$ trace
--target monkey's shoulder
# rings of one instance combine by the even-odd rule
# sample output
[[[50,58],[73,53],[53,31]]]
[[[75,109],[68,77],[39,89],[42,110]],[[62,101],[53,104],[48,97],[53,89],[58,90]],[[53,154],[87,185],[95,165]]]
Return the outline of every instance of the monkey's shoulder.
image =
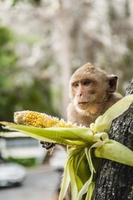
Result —
[[[115,103],[121,99],[122,99],[123,96],[119,93],[116,92],[112,94],[109,99],[107,103],[107,107],[109,107],[113,105]]]

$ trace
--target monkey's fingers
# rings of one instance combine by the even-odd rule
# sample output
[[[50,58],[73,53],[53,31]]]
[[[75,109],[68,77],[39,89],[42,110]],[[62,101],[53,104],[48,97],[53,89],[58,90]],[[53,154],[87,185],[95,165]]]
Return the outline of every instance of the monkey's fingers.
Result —
[[[55,145],[56,144],[48,142],[40,141],[41,144],[43,148],[46,148],[44,149],[48,150],[52,149]]]

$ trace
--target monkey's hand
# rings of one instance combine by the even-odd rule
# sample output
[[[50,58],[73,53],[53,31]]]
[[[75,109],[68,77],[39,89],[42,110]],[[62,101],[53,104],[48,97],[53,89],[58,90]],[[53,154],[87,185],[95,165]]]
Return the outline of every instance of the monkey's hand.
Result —
[[[51,150],[55,145],[56,144],[48,142],[40,141],[41,144],[43,148],[45,148],[47,150]]]

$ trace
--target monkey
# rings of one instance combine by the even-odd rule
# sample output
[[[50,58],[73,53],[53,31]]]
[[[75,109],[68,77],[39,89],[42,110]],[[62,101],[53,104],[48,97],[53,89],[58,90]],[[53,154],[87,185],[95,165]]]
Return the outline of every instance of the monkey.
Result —
[[[71,77],[69,84],[69,92],[70,102],[67,108],[67,121],[68,121],[77,125],[82,126],[89,127],[90,124],[95,121],[98,116],[103,114],[106,110],[123,97],[120,94],[116,93],[117,83],[118,77],[115,75],[109,75],[103,70],[99,68],[95,67],[90,63],[86,63],[86,64],[76,70]],[[52,143],[41,142],[43,147],[47,149],[47,150],[52,148],[56,145]],[[67,195],[65,198],[66,200],[70,200],[70,187],[68,193],[67,191]]]
[[[75,71],[72,75],[70,79],[69,86],[69,94],[70,102],[67,108],[67,121],[68,121],[77,125],[82,126],[89,127],[90,124],[95,121],[98,116],[103,114],[106,110],[123,97],[118,93],[116,93],[118,76],[112,74],[110,75],[108,74],[103,70],[99,68],[94,66],[90,63],[86,63]],[[46,148],[47,150],[52,148],[56,145],[55,144],[41,141],[42,147]]]
[[[123,97],[119,94],[115,92],[117,87],[117,83],[118,77],[115,75],[109,75],[103,70],[99,68],[95,67],[91,64],[90,63],[86,63],[86,64],[76,70],[72,76],[70,80],[69,87],[69,94],[71,102],[69,104],[67,110],[67,120],[78,125],[80,125],[88,127],[91,123],[95,121],[98,116],[103,114],[106,110]]]

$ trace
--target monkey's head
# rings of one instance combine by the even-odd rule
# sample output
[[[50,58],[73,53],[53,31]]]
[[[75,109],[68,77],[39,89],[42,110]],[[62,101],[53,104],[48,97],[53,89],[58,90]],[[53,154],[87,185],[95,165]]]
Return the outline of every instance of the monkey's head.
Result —
[[[115,92],[117,83],[117,76],[113,75],[109,75],[104,71],[98,68],[96,68],[92,65],[89,63],[87,63],[75,71],[71,78],[70,83],[70,97],[74,104],[75,108],[82,110],[86,110],[87,109],[89,105],[101,103],[105,101],[107,101],[106,100],[110,94]]]

